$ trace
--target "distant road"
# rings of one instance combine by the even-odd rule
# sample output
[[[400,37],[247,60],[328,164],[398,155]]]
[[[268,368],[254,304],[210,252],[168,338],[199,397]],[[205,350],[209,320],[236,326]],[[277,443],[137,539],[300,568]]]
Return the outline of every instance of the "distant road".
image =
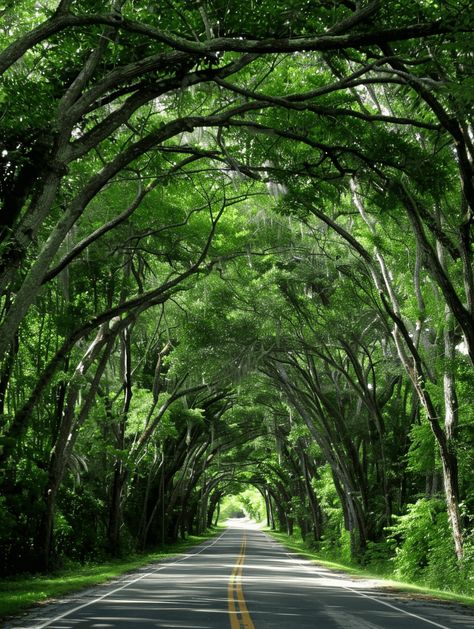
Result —
[[[180,629],[430,629],[436,627],[443,629],[474,628],[474,615],[460,606],[429,601],[417,600],[372,588],[373,584],[365,580],[357,580],[314,565],[287,552],[282,546],[247,523],[234,520],[222,535],[195,548],[183,557],[150,567],[119,582],[95,590],[82,599],[45,607],[41,614],[7,626],[26,629],[107,629],[111,628],[130,629],[172,628]]]

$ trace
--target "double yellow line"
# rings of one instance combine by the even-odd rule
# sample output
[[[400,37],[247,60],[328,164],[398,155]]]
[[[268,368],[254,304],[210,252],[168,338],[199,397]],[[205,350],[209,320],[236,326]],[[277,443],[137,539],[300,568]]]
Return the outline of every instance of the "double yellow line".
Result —
[[[240,553],[230,579],[228,587],[228,606],[230,618],[231,629],[255,629],[254,625],[247,608],[244,597],[242,585],[242,577],[246,546],[247,542],[245,533],[244,532]]]

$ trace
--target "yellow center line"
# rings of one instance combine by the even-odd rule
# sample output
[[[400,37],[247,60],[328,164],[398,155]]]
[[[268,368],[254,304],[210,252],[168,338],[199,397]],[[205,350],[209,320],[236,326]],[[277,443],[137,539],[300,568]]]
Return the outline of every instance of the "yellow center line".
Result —
[[[244,532],[240,553],[230,579],[228,587],[228,606],[230,618],[231,629],[255,629],[254,625],[247,608],[243,592],[242,581],[243,566],[245,558],[246,542],[246,535]]]

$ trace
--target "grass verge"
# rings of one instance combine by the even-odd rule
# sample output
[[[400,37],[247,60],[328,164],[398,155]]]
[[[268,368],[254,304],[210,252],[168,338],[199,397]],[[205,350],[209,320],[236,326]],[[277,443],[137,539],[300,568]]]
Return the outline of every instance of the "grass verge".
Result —
[[[221,528],[215,528],[202,535],[189,536],[186,540],[168,545],[150,553],[136,554],[123,558],[95,564],[77,565],[48,574],[22,575],[0,580],[0,619],[19,614],[28,610],[33,606],[64,595],[79,591],[83,589],[109,581],[125,573],[130,572],[148,564],[172,557],[222,532]]]
[[[386,590],[390,590],[395,592],[411,593],[414,597],[427,598],[454,602],[474,607],[474,597],[458,594],[454,592],[438,590],[433,589],[416,584],[403,582],[395,579],[389,574],[378,574],[354,565],[339,563],[322,558],[317,552],[311,550],[299,536],[290,536],[284,533],[264,528],[265,532],[278,541],[290,551],[323,566],[336,571],[340,571],[352,576],[369,579],[377,579],[384,583],[380,586]]]

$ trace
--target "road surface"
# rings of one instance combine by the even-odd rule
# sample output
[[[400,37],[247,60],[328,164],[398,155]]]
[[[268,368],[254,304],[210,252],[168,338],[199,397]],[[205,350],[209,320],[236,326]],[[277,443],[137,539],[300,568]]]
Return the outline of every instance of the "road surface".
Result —
[[[149,629],[157,627],[179,629],[427,629],[474,628],[474,616],[467,608],[447,603],[413,599],[373,588],[374,582],[354,579],[318,566],[289,553],[277,542],[245,522],[235,521],[222,535],[194,548],[185,556],[152,566],[121,581],[92,591],[75,601],[44,608],[40,614],[6,626],[27,629]]]

